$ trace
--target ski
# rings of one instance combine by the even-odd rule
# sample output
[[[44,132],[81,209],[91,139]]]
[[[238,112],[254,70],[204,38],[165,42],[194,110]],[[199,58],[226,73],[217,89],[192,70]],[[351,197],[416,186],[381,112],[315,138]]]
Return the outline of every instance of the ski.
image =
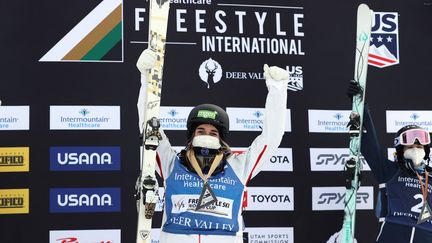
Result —
[[[360,4],[357,10],[356,52],[355,55],[355,62],[354,81],[357,81],[362,90],[361,94],[354,96],[352,100],[352,111],[350,115],[350,120],[348,124],[350,140],[349,145],[349,158],[345,164],[346,182],[346,188],[344,214],[344,219],[342,229],[342,243],[354,243],[357,192],[360,186],[360,182],[359,178],[362,165],[359,159],[360,154],[361,138],[363,131],[363,122],[364,100],[365,97],[369,47],[370,43],[370,36],[373,13],[366,4]]]
[[[151,239],[152,219],[156,204],[158,201],[158,183],[155,175],[156,157],[156,152],[161,136],[159,130],[160,125],[159,120],[159,114],[161,97],[162,79],[164,63],[165,50],[170,0],[149,0],[149,28],[148,47],[157,53],[157,60],[155,65],[149,73],[147,77],[147,86],[144,117],[145,124],[143,124],[143,147],[141,161],[141,171],[136,186],[136,193],[138,216],[136,243],[151,243]]]

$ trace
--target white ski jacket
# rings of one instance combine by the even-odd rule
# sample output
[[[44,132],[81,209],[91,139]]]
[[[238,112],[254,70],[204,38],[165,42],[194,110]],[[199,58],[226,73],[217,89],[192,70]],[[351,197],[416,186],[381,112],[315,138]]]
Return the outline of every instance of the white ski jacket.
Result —
[[[269,91],[266,99],[264,120],[262,128],[262,133],[256,138],[245,152],[240,154],[234,154],[227,159],[228,164],[242,185],[242,190],[244,190],[249,180],[255,176],[260,171],[264,161],[268,160],[278,147],[282,139],[285,129],[286,122],[285,115],[287,99],[287,90],[286,81],[277,81],[267,78],[266,83]],[[242,235],[244,226],[242,216],[242,210],[241,206],[229,213],[238,224],[238,230],[231,235],[213,235],[211,231],[205,231],[201,234],[197,233],[191,234],[187,234],[169,233],[164,231],[164,226],[167,222],[167,216],[166,207],[167,199],[165,202],[160,239],[159,243],[171,243],[175,242],[186,243],[243,243]],[[162,131],[163,137],[157,149],[158,157],[158,171],[164,180],[166,192],[170,191],[170,187],[174,187],[173,180],[167,180],[172,176],[175,164],[179,162],[176,151],[173,150],[169,141],[165,134]],[[193,219],[189,219],[189,225],[198,222]],[[243,201],[243,192],[242,195],[240,200]],[[198,197],[200,194],[190,196]],[[205,214],[211,215],[212,211]],[[178,183],[186,183],[180,180]],[[175,207],[171,207],[172,212]],[[188,210],[190,214],[193,210]],[[194,174],[192,171],[188,173]]]

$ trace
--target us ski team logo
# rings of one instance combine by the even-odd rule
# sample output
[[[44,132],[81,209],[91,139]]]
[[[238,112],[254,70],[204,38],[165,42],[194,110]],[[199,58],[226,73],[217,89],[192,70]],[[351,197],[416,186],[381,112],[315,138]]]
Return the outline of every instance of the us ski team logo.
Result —
[[[288,86],[288,90],[297,91],[303,90],[303,73],[302,66],[287,66],[286,68],[289,74]]]
[[[399,62],[398,25],[398,12],[374,12],[374,16],[373,25],[371,31],[371,40],[368,59],[368,64],[377,67],[382,68],[398,64]]]
[[[104,0],[83,19],[52,48],[38,61],[42,62],[80,61],[97,62],[123,62],[123,41],[122,0]]]

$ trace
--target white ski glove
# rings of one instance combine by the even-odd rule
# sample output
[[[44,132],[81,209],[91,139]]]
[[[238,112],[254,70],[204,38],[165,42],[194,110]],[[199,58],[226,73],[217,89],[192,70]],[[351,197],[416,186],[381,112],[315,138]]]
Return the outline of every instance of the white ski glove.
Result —
[[[145,49],[140,55],[136,64],[137,67],[142,74],[147,74],[148,70],[151,69],[155,66],[157,59],[157,53],[154,51],[150,49]]]
[[[264,64],[264,75],[266,79],[272,79],[276,81],[288,80],[289,75],[287,71],[287,70],[281,68],[276,66],[272,66],[270,67],[266,64]]]
[[[264,78],[265,76],[267,86],[271,85],[276,87],[279,89],[287,86],[287,82],[289,77],[287,70],[281,68],[276,66],[272,66],[270,67],[266,64],[264,64]]]
[[[141,85],[138,98],[137,105],[138,112],[139,118],[139,124],[138,124],[140,132],[141,133],[143,132],[144,122],[144,116],[145,104],[147,88],[147,79],[146,75],[150,72],[148,71],[155,66],[157,59],[157,53],[154,51],[150,49],[145,49],[141,54],[138,59],[136,65],[139,70],[141,73]]]

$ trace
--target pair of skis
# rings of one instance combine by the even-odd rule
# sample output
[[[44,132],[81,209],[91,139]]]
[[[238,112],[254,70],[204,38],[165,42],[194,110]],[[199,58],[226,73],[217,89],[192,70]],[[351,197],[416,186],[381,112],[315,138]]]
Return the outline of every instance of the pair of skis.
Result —
[[[160,140],[159,125],[159,114],[161,94],[166,38],[170,0],[150,0],[149,27],[149,47],[158,54],[157,63],[147,77],[147,93],[145,111],[145,119],[146,123],[143,132],[143,151],[141,165],[141,172],[137,186],[138,225],[136,243],[151,243],[151,233],[152,219],[154,212],[155,206],[158,200],[158,186],[155,174],[156,154],[156,150]],[[372,18],[372,12],[367,5],[362,4],[358,7],[357,16],[357,27],[356,50],[354,80],[359,84],[363,91],[362,94],[353,97],[352,108],[349,125],[350,143],[349,145],[350,157],[346,164],[345,169],[347,176],[346,184],[347,190],[345,199],[344,218],[342,230],[342,243],[352,243],[354,239],[356,205],[357,191],[360,185],[359,177],[361,168],[361,164],[359,159],[360,153],[361,137],[363,130],[363,117],[369,49]]]
[[[155,174],[156,156],[156,152],[161,136],[159,130],[160,125],[159,120],[159,115],[161,96],[162,81],[164,62],[165,50],[170,0],[150,0],[149,7],[149,28],[148,47],[157,53],[157,60],[155,65],[150,71],[147,77],[147,87],[145,105],[144,118],[145,124],[142,124],[143,128],[143,150],[141,160],[141,171],[136,186],[136,194],[138,214],[138,221],[136,243],[151,243],[151,239],[152,219],[156,204],[158,201],[158,183]]]
[[[347,190],[345,196],[344,219],[342,229],[342,237],[340,242],[345,243],[354,243],[357,191],[360,186],[360,182],[359,178],[362,167],[361,163],[359,159],[361,143],[361,136],[363,132],[363,123],[364,105],[366,86],[368,59],[373,13],[365,3],[358,6],[357,15],[356,47],[355,62],[354,81],[358,83],[362,90],[361,94],[353,96],[352,103],[352,110],[349,123],[348,123],[350,139],[349,146],[349,158],[345,165],[346,181],[346,186]]]

